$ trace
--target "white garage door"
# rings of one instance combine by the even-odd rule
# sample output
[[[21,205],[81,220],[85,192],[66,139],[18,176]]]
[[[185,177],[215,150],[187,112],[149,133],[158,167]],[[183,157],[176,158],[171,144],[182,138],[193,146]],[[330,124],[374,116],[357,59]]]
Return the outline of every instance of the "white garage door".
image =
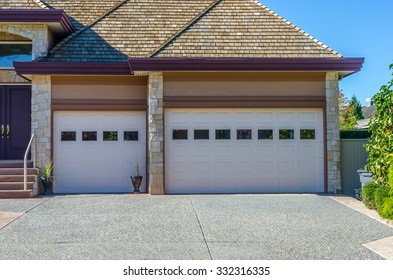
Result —
[[[55,180],[54,193],[118,193],[134,191],[129,177],[136,175],[135,169],[131,164],[141,163],[141,176],[145,176],[140,190],[145,192],[146,136],[146,112],[88,112],[66,111],[54,113],[54,176]]]
[[[215,110],[209,109],[167,109],[165,117],[166,128],[165,133],[165,185],[167,193],[237,193],[324,192],[324,156],[323,133],[323,109],[243,109],[229,110],[219,109]]]

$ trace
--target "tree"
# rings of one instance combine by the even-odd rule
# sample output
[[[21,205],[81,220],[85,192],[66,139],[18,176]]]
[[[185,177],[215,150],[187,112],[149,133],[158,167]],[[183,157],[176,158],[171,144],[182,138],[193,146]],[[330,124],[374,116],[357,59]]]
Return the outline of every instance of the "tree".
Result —
[[[350,130],[355,128],[358,119],[364,119],[364,117],[362,113],[362,108],[360,103],[354,94],[350,101],[346,98],[344,94],[340,91],[338,102],[339,102],[340,124],[340,129],[343,130]]]
[[[380,183],[386,184],[388,180],[387,176],[389,168],[393,162],[393,77],[392,80],[385,85],[381,87],[380,91],[373,98],[376,109],[375,115],[371,118],[369,130],[372,133],[369,144],[365,145],[367,152],[369,153],[368,162],[366,169],[374,174],[374,180]],[[389,69],[393,70],[393,64],[391,64]]]
[[[350,108],[351,113],[355,116],[356,120],[359,120],[364,119],[363,113],[362,111],[362,107],[359,100],[357,99],[355,95],[353,95],[353,96],[350,102],[349,101],[349,106],[351,109]]]

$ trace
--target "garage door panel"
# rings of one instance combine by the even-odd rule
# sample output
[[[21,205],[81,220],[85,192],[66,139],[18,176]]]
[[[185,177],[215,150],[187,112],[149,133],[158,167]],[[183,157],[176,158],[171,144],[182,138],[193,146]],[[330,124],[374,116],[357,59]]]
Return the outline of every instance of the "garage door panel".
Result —
[[[258,155],[263,156],[273,156],[274,154],[275,149],[275,145],[271,144],[261,144],[259,145],[258,146]]]
[[[197,161],[195,162],[191,162],[191,170],[195,173],[206,174],[210,173],[211,170],[210,163],[209,161]]]
[[[237,174],[254,174],[255,172],[254,164],[256,164],[252,161],[237,161],[233,163]]]
[[[210,155],[210,146],[208,145],[195,145],[191,155],[195,157],[205,157]]]
[[[257,119],[257,123],[270,124],[277,121],[276,118],[276,114],[272,112],[257,112],[256,115]]]
[[[238,145],[238,147],[235,147],[234,150],[236,155],[242,157],[249,157],[253,155],[254,151],[253,146],[251,145],[240,144],[242,145]]]
[[[279,156],[286,157],[291,157],[295,156],[296,152],[295,150],[296,148],[294,144],[288,144],[284,143],[280,145],[279,145],[278,149],[279,153],[278,152]]]
[[[317,166],[316,166],[314,161],[300,161],[299,164],[299,168],[301,173],[304,174],[315,174],[317,171]]]
[[[165,166],[165,184],[167,193],[249,193],[272,192],[323,192],[324,170],[323,135],[323,109],[191,109],[187,110],[167,109],[165,113]],[[182,150],[178,149],[178,141],[171,139],[171,133],[172,129],[187,129],[189,139],[182,141]],[[300,139],[300,129],[316,129],[316,139],[310,140]],[[209,130],[209,139],[202,142],[193,139],[195,129]],[[215,140],[215,132],[220,129],[230,129],[231,139]],[[290,129],[294,131],[294,139],[288,140],[279,139],[279,129]],[[179,173],[173,168],[173,162],[180,162],[185,166],[187,162],[192,163],[187,172]],[[273,130],[273,139],[258,139],[258,130],[269,130]],[[252,130],[252,139],[237,139],[237,130]],[[203,187],[197,186],[200,177],[209,178],[209,183]],[[173,115],[182,112],[182,123],[173,123]],[[195,120],[200,120],[202,115],[206,124],[196,124]],[[262,138],[269,134],[260,134]]]
[[[223,174],[232,173],[232,167],[233,163],[229,161],[224,161],[214,160],[213,163],[214,168],[213,169],[216,174]]]
[[[259,173],[266,174],[272,174],[276,169],[274,162],[270,161],[272,160],[268,161],[267,160],[265,161],[258,161],[257,166]]]
[[[232,113],[228,111],[226,112],[218,112],[213,115],[211,120],[214,120],[215,123],[220,124],[224,123],[225,124],[229,122],[234,122],[234,117]]]
[[[213,154],[214,156],[225,157],[230,157],[232,153],[231,145],[229,143],[227,144],[218,144],[214,145]]]
[[[294,123],[298,120],[294,119],[297,118],[297,114],[296,116],[295,113],[291,112],[281,112],[279,113],[278,114],[278,123],[282,124],[285,123]]]
[[[299,114],[299,123],[304,124],[313,124],[317,121],[318,117],[318,114],[314,112],[302,112],[300,113]]]
[[[130,176],[135,176],[135,169],[131,164],[139,163],[141,168],[140,172],[144,175],[146,159],[146,112],[94,112],[69,111],[65,112],[54,112],[54,175],[57,182],[54,192],[61,193],[105,193],[128,192],[132,191]],[[61,141],[61,131],[76,131],[76,141]],[[93,141],[82,141],[82,135],[83,131],[97,131],[97,139]],[[138,139],[134,141],[126,141],[123,133],[127,131],[138,131]],[[104,141],[103,136],[105,131],[117,131],[117,138],[110,141]],[[145,178],[142,183],[141,190],[146,191]]]
[[[238,114],[236,114],[236,121],[239,125],[239,123],[247,124],[251,124],[255,123],[255,114],[247,112],[241,112]]]

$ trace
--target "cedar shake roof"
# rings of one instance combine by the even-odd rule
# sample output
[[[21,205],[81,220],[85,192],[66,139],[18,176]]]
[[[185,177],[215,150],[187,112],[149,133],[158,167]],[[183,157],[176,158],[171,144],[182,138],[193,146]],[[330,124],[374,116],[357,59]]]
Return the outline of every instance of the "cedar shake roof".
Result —
[[[40,7],[40,5],[36,2],[40,2],[41,1],[28,0],[0,0],[0,9],[39,9]]]
[[[39,61],[60,62],[125,62],[130,57],[231,57],[235,58],[248,57],[264,57],[337,58],[342,56],[326,46],[276,14],[255,0],[93,0],[47,0],[43,1],[33,0],[0,0],[1,7],[16,9],[24,8],[29,9],[45,8],[54,9],[63,9],[71,19],[77,30],[54,47],[47,56]]]
[[[172,41],[155,54],[155,56],[164,57],[284,57],[342,57],[338,53],[329,48],[270,10],[266,7],[253,0],[223,0],[215,8],[189,28],[181,35]]]

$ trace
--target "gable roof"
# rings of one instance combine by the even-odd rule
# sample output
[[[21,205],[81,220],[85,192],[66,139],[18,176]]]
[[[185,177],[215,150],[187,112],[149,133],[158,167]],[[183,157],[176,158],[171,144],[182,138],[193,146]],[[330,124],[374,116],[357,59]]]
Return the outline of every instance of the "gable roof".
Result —
[[[71,19],[77,30],[54,47],[45,58],[40,58],[39,61],[50,62],[126,62],[128,58],[167,57],[218,57],[242,58],[247,57],[270,58],[342,58],[340,54],[324,45],[303,31],[276,14],[255,0],[100,0],[47,0],[43,1],[35,0],[0,0],[2,7],[17,9],[34,9],[38,7],[50,9],[63,9]]]

